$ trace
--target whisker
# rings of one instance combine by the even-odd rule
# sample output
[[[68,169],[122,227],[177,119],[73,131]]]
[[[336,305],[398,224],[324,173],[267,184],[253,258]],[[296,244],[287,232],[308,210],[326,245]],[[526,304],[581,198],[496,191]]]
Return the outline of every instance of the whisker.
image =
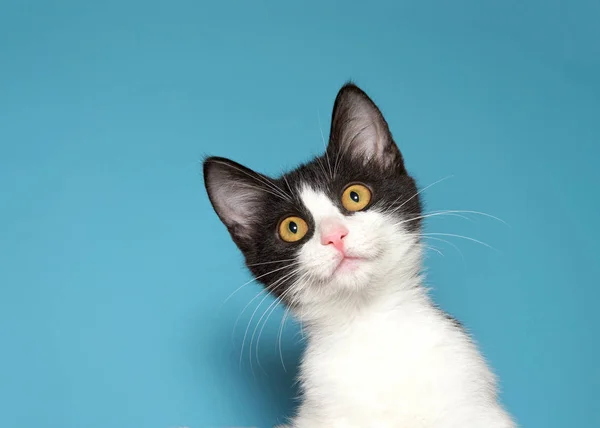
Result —
[[[469,210],[441,210],[437,211],[432,211],[429,213],[443,213],[464,214],[474,214],[479,215],[493,219],[502,223],[508,226],[509,226],[507,222],[502,219],[498,217],[484,212]]]
[[[276,308],[280,300],[279,298],[275,298],[275,299],[267,308],[262,315],[258,320],[253,332],[251,339],[250,338],[249,351],[250,364],[252,367],[252,345],[254,341],[254,338],[262,320],[271,308],[271,311],[265,320],[263,326],[260,330],[260,333],[257,340],[256,349],[256,355],[258,367],[262,369],[259,360],[259,354],[258,350],[259,342],[261,336],[268,319],[272,313]]]
[[[240,286],[235,290],[226,298],[222,304],[223,305],[234,295],[244,287],[249,284],[263,277],[279,271],[287,268],[294,265],[299,264],[299,262],[295,262],[297,263],[292,263],[287,265],[270,271],[266,273],[253,278]]]
[[[252,314],[245,331],[242,343],[242,348],[240,358],[240,367],[241,367],[243,355],[243,351],[246,339],[250,326],[255,315],[259,308],[269,295],[268,292],[260,302]],[[267,287],[252,300],[254,300],[261,294],[270,290],[274,289],[274,287],[280,284],[287,279],[298,272],[300,269],[295,269],[280,278],[268,287]]]
[[[458,214],[456,214],[449,212],[434,212],[430,213],[421,215],[411,218],[402,220],[394,224],[394,226],[399,226],[399,225],[422,219],[443,215],[460,217],[469,220],[469,218]]]
[[[270,264],[285,262],[297,260],[292,258],[293,259],[284,259],[272,261],[263,262],[251,264],[246,265],[248,266],[254,266]]]
[[[458,246],[453,243],[450,241],[439,238],[428,236],[423,237],[426,239],[427,239],[439,241],[446,243],[456,249],[456,251],[460,254],[463,261],[466,261],[463,253]]]
[[[444,257],[444,254],[437,248],[433,246],[425,246],[425,248],[429,249],[437,253],[443,257]]]
[[[287,373],[287,369],[286,369],[282,353],[282,337],[286,322],[289,314],[290,308],[288,307],[285,311],[283,315],[278,334],[278,347],[280,359],[284,372]]]
[[[253,340],[257,329],[262,319],[266,314],[267,316],[265,320],[257,338],[256,347],[256,357],[258,365],[262,370],[259,360],[259,345],[261,336],[264,329],[265,328],[269,318],[277,307],[277,304],[283,301],[287,294],[289,294],[295,284],[303,279],[305,275],[303,275],[284,291],[281,296],[277,297],[266,310],[258,321],[250,341],[250,355],[251,353]],[[267,315],[267,311],[269,314]],[[251,360],[251,354],[250,357]]]
[[[396,212],[411,200],[418,196],[421,193],[425,191],[433,186],[453,177],[453,175],[451,175],[443,178],[433,183],[418,191],[412,196],[406,200],[399,206],[395,208],[391,213]],[[391,204],[393,205],[403,196],[401,195]]]
[[[463,239],[471,241],[485,246],[495,251],[499,252],[500,251],[496,249],[490,245],[482,241],[469,237],[461,235],[456,234],[444,233],[424,233],[421,235],[426,236],[443,236],[454,237]]]
[[[290,192],[290,196],[291,196],[295,193],[294,192],[291,187],[286,177],[285,172],[284,174],[282,170],[282,177],[286,185]]]
[[[453,211],[444,211],[442,210],[437,212],[435,211],[430,212],[423,214],[428,216],[443,215],[451,216],[461,218],[469,221],[473,221],[472,220],[471,218],[466,216],[467,215],[463,215],[456,213],[451,212]]]
[[[287,274],[275,281],[270,285],[260,290],[244,307],[236,319],[233,326],[232,333],[232,341],[235,334],[236,329],[240,319],[243,314],[253,301],[254,301],[263,294],[273,290],[276,287],[281,284],[284,280],[288,278],[300,269],[296,269]]]
[[[300,329],[299,329],[302,341],[303,340],[305,340],[304,327],[304,323],[301,316],[299,319]]]
[[[483,216],[488,217],[501,222],[506,225],[508,225],[505,221],[495,216],[485,213],[477,211],[461,210],[448,210],[444,211],[443,210],[439,211],[432,211],[428,213],[411,218],[402,220],[393,225],[396,226],[414,221],[431,217],[440,216],[454,216],[462,218],[469,220],[473,220],[468,217],[458,214],[461,213],[478,214]]]
[[[269,296],[267,293],[259,303],[253,312],[246,328],[243,339],[239,363],[241,368],[242,362],[244,349],[246,338],[248,334],[249,329],[253,319],[256,313],[262,304]],[[252,372],[253,372],[251,359],[250,362],[250,367]],[[250,359],[252,354],[251,349],[251,345],[250,348]]]
[[[328,175],[327,171],[326,171],[324,166],[323,165],[322,161],[319,157],[315,157],[317,158],[315,159],[320,168],[323,173],[324,178],[327,179]]]

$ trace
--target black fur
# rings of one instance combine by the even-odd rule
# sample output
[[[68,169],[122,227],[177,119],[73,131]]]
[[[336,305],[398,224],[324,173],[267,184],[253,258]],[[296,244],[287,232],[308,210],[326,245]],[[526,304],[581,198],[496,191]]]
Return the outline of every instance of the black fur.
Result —
[[[348,215],[354,214],[344,210],[340,198],[348,184],[358,182],[366,185],[372,190],[372,200],[368,209],[389,209],[401,207],[396,214],[399,219],[413,219],[421,215],[421,206],[415,182],[407,173],[402,156],[392,137],[385,120],[371,99],[360,89],[352,83],[348,83],[340,89],[335,101],[332,116],[329,144],[325,154],[277,178],[269,178],[230,160],[217,157],[208,157],[204,162],[204,178],[211,203],[231,234],[232,238],[243,254],[248,268],[275,296],[280,296],[294,280],[293,276],[273,287],[276,280],[292,271],[289,262],[268,263],[272,261],[295,259],[298,249],[315,233],[312,216],[303,205],[296,191],[303,182],[326,193],[332,201],[337,201],[340,211]],[[389,141],[379,158],[367,159],[357,155],[356,151],[343,149],[353,142],[343,140],[350,123],[357,119],[356,112],[372,109],[380,131],[386,133],[382,136]],[[253,209],[248,211],[247,224],[236,224],[219,212],[214,188],[222,185],[235,186],[236,183],[252,186]],[[294,243],[284,242],[278,235],[278,222],[290,215],[298,215],[305,219],[309,227],[309,233],[301,240]],[[421,225],[420,219],[405,223],[408,229],[417,233]],[[227,183],[214,183],[216,169],[220,169],[220,179],[227,174]],[[290,200],[274,194],[278,192],[271,185],[290,196]],[[360,134],[352,138],[361,138]]]

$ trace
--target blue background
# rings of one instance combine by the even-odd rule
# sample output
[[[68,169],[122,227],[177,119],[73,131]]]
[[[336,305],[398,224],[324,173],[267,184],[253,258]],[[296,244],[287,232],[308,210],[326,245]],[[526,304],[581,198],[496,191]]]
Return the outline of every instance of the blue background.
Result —
[[[270,426],[294,408],[292,380],[302,342],[297,325],[286,323],[281,346],[286,371],[279,357],[278,333],[283,312],[279,307],[269,319],[261,337],[259,367],[253,346],[251,366],[247,339],[240,365],[242,339],[248,323],[250,336],[271,300],[255,299],[236,322],[236,318],[261,288],[251,282],[224,303],[234,290],[249,279],[238,252],[207,201],[200,173],[203,154],[226,155],[268,174],[292,166],[323,150],[321,130],[327,135],[331,105],[341,83],[354,78],[382,107],[412,172],[422,186],[453,175],[424,192],[427,209],[479,210],[504,219],[509,226],[480,215],[430,218],[427,232],[463,235],[486,242],[496,250],[455,236],[431,235],[450,242],[429,240],[445,257],[432,250],[427,257],[428,281],[441,305],[468,325],[502,380],[503,400],[523,427],[600,427],[599,397],[598,208],[600,113],[600,8],[595,1],[478,1],[301,2],[103,1],[2,1],[0,8],[0,427],[138,428]]]

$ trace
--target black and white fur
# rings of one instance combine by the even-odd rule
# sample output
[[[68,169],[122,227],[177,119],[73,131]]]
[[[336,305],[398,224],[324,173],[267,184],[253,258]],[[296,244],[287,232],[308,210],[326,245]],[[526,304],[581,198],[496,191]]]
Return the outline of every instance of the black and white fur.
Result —
[[[342,87],[335,101],[328,147],[324,155],[278,178],[268,177],[227,159],[210,156],[204,163],[205,184],[212,205],[244,256],[249,270],[302,321],[307,337],[307,348],[301,364],[302,404],[288,426],[296,428],[514,428],[516,424],[498,401],[495,377],[473,342],[454,320],[439,309],[430,299],[422,283],[423,244],[420,236],[422,211],[417,186],[405,168],[403,158],[379,109],[363,91],[350,83]],[[348,230],[344,243],[347,255],[359,258],[352,269],[339,269],[342,256],[332,245],[324,245],[320,238],[323,223],[333,221],[340,223]],[[365,210],[357,212],[346,211],[340,200],[343,191],[350,183],[362,183],[372,190],[372,200]],[[279,221],[290,215],[300,216],[308,223],[309,231],[302,240],[292,243],[283,241],[277,233]]]

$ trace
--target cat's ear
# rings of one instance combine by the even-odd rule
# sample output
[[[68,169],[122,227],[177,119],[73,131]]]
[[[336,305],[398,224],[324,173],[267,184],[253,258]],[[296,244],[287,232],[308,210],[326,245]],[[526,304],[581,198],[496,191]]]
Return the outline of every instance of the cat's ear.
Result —
[[[352,83],[347,83],[338,92],[333,109],[328,152],[334,157],[348,155],[365,163],[373,163],[384,168],[396,168],[404,172],[402,155],[393,139],[387,123],[378,107],[365,92]]]
[[[267,178],[229,159],[217,157],[207,157],[203,163],[204,183],[211,203],[218,216],[228,229],[237,245],[242,245],[252,239],[253,226],[259,221],[259,208],[265,195]]]

